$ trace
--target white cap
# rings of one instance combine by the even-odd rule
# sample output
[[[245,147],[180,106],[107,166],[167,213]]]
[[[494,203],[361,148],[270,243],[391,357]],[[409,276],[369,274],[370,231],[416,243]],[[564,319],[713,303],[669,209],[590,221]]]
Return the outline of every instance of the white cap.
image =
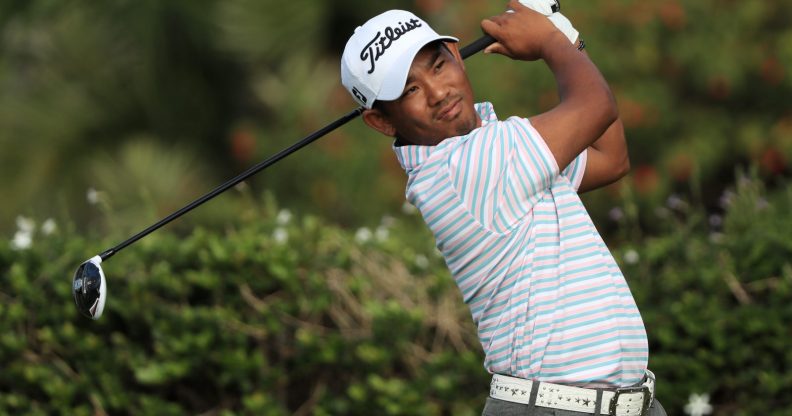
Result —
[[[342,83],[358,103],[369,110],[376,100],[390,101],[399,98],[402,94],[413,59],[423,46],[438,39],[457,42],[457,38],[437,34],[426,22],[409,12],[401,10],[390,10],[372,18],[362,26],[357,27],[345,46],[341,61],[341,73]]]

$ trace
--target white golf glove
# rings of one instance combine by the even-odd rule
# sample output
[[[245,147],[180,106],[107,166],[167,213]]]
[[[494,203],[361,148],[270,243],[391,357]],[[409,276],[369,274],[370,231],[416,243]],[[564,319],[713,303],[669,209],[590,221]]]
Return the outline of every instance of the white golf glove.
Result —
[[[579,33],[572,25],[570,21],[557,10],[560,10],[560,3],[556,0],[519,0],[521,4],[534,10],[548,17],[555,26],[573,43],[577,40]]]

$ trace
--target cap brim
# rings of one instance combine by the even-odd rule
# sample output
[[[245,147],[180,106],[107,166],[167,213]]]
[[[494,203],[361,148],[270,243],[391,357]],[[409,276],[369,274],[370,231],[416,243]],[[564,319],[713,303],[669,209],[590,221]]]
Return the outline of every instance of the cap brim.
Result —
[[[456,38],[447,36],[435,36],[426,39],[424,42],[418,42],[403,52],[397,61],[398,65],[393,65],[384,82],[379,92],[376,96],[378,101],[390,101],[398,99],[403,93],[408,75],[413,61],[418,52],[425,46],[430,43],[439,40],[455,42],[460,41]]]

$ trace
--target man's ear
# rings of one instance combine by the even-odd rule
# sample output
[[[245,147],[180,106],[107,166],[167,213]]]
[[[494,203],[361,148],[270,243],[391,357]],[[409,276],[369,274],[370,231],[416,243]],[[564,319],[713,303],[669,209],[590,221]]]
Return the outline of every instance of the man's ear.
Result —
[[[376,108],[366,109],[362,114],[364,122],[370,127],[387,136],[395,137],[396,133],[396,129],[385,114],[380,110]]]
[[[458,42],[453,42],[443,41],[444,45],[448,50],[452,54],[463,70],[465,69],[464,60],[461,56],[459,51],[459,47]]]

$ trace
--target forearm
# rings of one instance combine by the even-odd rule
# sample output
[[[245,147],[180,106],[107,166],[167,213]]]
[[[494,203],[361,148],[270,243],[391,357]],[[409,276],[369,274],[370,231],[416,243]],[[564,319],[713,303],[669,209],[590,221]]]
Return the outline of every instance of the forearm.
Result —
[[[543,54],[543,58],[556,79],[560,101],[559,108],[566,107],[581,115],[585,123],[593,125],[594,134],[588,134],[588,143],[582,144],[585,148],[597,141],[605,131],[618,117],[615,100],[606,81],[597,68],[585,52],[579,51],[558,31],[552,43],[548,43]],[[579,126],[583,129],[589,126]]]
[[[590,147],[602,153],[609,155],[611,160],[620,164],[625,164],[629,165],[627,146],[624,131],[623,124],[620,118],[617,118],[605,132],[605,133],[593,142]]]
[[[625,138],[623,124],[618,118],[606,131],[603,135],[599,138],[586,150],[588,154],[585,173],[578,191],[582,193],[608,185],[620,179],[628,173],[630,169],[629,157]]]

